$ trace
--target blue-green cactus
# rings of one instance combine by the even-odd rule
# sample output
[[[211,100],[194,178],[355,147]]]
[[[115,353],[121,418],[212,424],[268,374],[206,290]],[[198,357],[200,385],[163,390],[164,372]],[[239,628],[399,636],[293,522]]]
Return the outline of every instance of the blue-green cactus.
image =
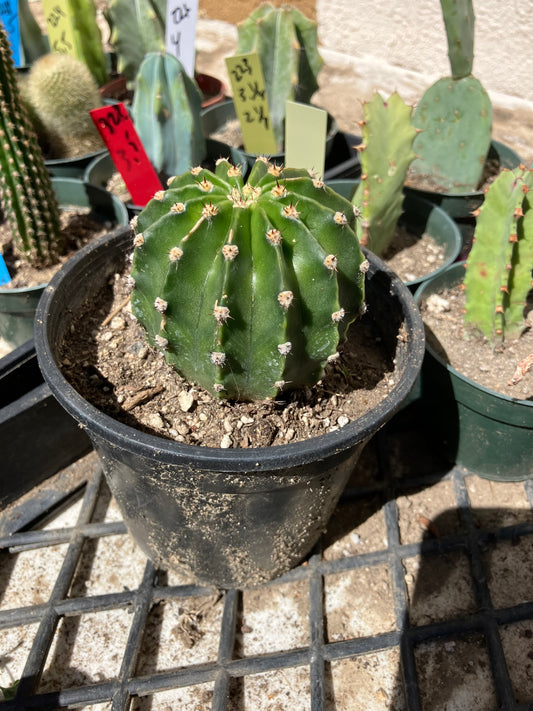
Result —
[[[150,53],[143,60],[136,81],[136,89],[132,106],[132,115],[136,128],[147,154],[156,170],[168,176],[180,175],[192,166],[200,164],[206,155],[206,146],[200,116],[202,100],[202,95],[195,81],[188,76],[179,60],[173,55],[166,53]]]
[[[250,13],[247,19],[238,25],[238,35],[237,54],[257,53],[260,61],[265,83],[271,121],[276,141],[280,150],[284,140],[284,124],[287,100],[308,103],[318,88],[317,77],[324,62],[318,51],[317,24],[309,19],[298,9],[287,5],[277,8],[268,3],[264,3]]]
[[[45,162],[25,106],[20,96],[10,45],[4,26],[0,23],[0,194],[3,209],[12,231],[15,250],[22,258],[36,265],[45,265],[57,262],[64,248],[59,219],[59,209]]]
[[[403,209],[403,189],[409,167],[415,155],[412,149],[416,131],[411,124],[412,107],[406,105],[397,93],[392,94],[386,101],[376,92],[371,100],[363,104],[364,120],[361,124],[362,128],[362,144],[358,147],[361,161],[361,180],[352,201],[360,215],[355,225],[360,243],[379,255],[384,253],[394,236],[397,223]]]
[[[302,170],[282,170],[260,158],[256,163],[245,185],[239,169],[220,159],[215,173],[198,168],[170,181],[169,189],[156,195],[134,221],[136,234],[134,240],[132,311],[147,331],[149,341],[165,350],[167,360],[189,381],[200,385],[219,397],[243,400],[258,400],[274,396],[281,390],[317,383],[329,358],[334,357],[350,323],[357,318],[363,306],[365,269],[366,263],[353,229],[353,205]]]
[[[439,79],[423,95],[413,115],[413,125],[420,131],[414,142],[414,150],[417,156],[411,165],[412,174],[426,177],[430,176],[436,188],[453,193],[473,192],[479,188],[487,155],[490,147],[492,126],[492,106],[488,95],[479,81],[471,73],[473,59],[474,19],[472,0],[440,0],[447,32],[448,47],[452,76]]]
[[[506,170],[501,173],[487,191],[483,204],[478,213],[473,246],[468,258],[464,283],[465,287],[465,322],[474,325],[493,343],[519,335],[525,326],[524,309],[528,292],[533,288],[533,212],[532,205],[533,171],[522,166],[513,171]]]
[[[117,69],[119,73],[123,74],[130,83],[134,81],[144,58],[148,53],[165,51],[166,5],[166,0],[110,0],[104,14],[111,31],[110,42],[114,49],[117,56]]]

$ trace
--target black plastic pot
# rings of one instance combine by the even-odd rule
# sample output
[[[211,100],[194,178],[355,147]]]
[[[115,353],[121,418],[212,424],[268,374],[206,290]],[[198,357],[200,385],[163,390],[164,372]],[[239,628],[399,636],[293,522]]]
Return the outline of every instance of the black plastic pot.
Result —
[[[405,224],[412,233],[422,235],[425,231],[432,236],[436,243],[444,249],[444,261],[442,265],[429,274],[405,282],[409,289],[414,293],[421,284],[428,279],[438,274],[445,269],[457,259],[462,247],[462,237],[458,226],[448,214],[436,205],[416,195],[407,193],[404,198],[403,211],[398,224]],[[348,200],[352,199],[358,184],[358,180],[336,179],[326,181],[330,187]]]
[[[0,289],[0,336],[7,345],[14,348],[24,343],[33,336],[33,323],[36,306],[45,287],[45,283],[32,287],[25,287],[9,289]],[[109,222],[118,225],[124,225],[128,223],[129,216],[125,207],[120,200],[101,188],[87,184],[77,179],[67,178],[53,178],[52,181],[57,199],[62,207],[76,206],[82,208],[90,208],[92,214],[103,222]]]
[[[311,440],[272,447],[243,449],[220,449],[187,445],[147,434],[116,421],[90,404],[65,380],[58,366],[58,347],[73,315],[84,301],[91,300],[110,275],[121,269],[132,242],[128,229],[117,231],[104,241],[83,250],[68,262],[46,289],[36,315],[36,348],[42,372],[57,399],[88,433],[100,457],[110,487],[120,507],[128,527],[138,544],[158,565],[190,569],[201,581],[224,588],[250,586],[282,574],[302,559],[313,547],[329,518],[366,442],[399,408],[413,386],[421,365],[424,349],[424,335],[420,314],[407,287],[379,260],[371,255],[367,286],[368,315],[380,328],[382,339],[399,368],[396,384],[375,410],[340,429]],[[400,326],[405,337],[398,338]]]
[[[63,409],[52,395],[41,374],[32,339],[0,360],[0,449],[2,460],[0,471],[0,509],[14,501],[32,488],[91,450],[90,440],[74,419]]]
[[[518,481],[533,478],[533,401],[521,400],[492,391],[467,378],[452,367],[428,343],[419,382],[417,388],[426,419],[438,435],[448,460],[465,467],[483,478],[502,481]],[[464,262],[459,262],[425,283],[415,292],[415,299],[419,304],[430,295],[462,283],[464,276]]]
[[[210,137],[225,126],[229,121],[234,121],[237,117],[234,104],[233,99],[229,98],[224,101],[217,103],[202,110],[201,117],[204,134],[206,137]],[[328,118],[325,151],[326,165],[334,145],[334,139],[338,132],[338,127],[336,121],[332,115],[328,113]],[[285,152],[280,152],[269,156],[270,160],[278,164],[285,164]],[[242,152],[246,158],[250,169],[257,159],[257,154],[252,154],[245,151],[241,148]]]
[[[107,153],[94,159],[87,167],[84,174],[84,180],[88,183],[106,189],[110,179],[116,171],[116,168],[110,154]],[[246,165],[247,159],[241,151],[224,143],[210,139],[206,139],[206,145],[207,153],[204,164],[214,171],[216,160],[221,157],[228,158],[234,165]],[[126,206],[131,217],[142,210],[144,206],[140,206],[130,202],[126,202]]]

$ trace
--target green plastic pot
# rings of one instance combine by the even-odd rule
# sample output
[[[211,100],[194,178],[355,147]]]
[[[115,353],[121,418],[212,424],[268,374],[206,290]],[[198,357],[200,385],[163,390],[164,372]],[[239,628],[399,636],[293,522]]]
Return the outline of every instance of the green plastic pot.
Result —
[[[0,289],[0,338],[11,348],[15,348],[33,337],[33,320],[38,301],[46,285],[45,283],[36,286],[7,289]],[[116,225],[127,225],[129,218],[127,209],[120,200],[101,188],[85,183],[79,179],[67,178],[53,178],[52,181],[57,198],[62,207],[75,206],[82,208],[91,208],[93,214],[103,221],[112,222]]]
[[[426,342],[426,350],[418,389],[426,419],[440,438],[448,460],[466,468],[483,478],[501,481],[520,481],[533,477],[533,401],[521,400],[492,391],[467,378],[452,367]],[[464,276],[464,262],[458,262],[419,287],[415,294],[415,300],[420,305],[429,295],[462,283]]]
[[[462,245],[461,233],[457,225],[451,217],[443,210],[436,205],[414,194],[405,194],[403,207],[404,211],[399,222],[405,224],[415,234],[426,232],[430,234],[438,245],[444,248],[444,263],[428,275],[404,282],[413,293],[427,279],[438,274],[455,261],[460,253]],[[359,180],[344,180],[340,179],[326,181],[329,186],[348,200],[352,199],[358,184]]]

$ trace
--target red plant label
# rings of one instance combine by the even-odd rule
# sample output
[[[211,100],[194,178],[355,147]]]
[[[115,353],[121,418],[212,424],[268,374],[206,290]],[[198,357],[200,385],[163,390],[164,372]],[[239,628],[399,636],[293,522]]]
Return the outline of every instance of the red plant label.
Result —
[[[163,189],[161,182],[144,149],[133,123],[124,104],[119,102],[115,104],[106,106],[91,110],[90,114],[111,155],[112,160],[123,179],[135,205],[144,207],[157,191]]]

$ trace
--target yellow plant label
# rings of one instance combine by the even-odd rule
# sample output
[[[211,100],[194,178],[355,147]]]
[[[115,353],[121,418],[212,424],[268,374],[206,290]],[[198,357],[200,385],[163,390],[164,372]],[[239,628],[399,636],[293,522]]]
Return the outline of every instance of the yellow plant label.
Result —
[[[42,0],[42,6],[44,14],[51,52],[55,53],[76,55],[76,43],[74,29],[74,19],[71,14],[68,0]]]
[[[276,153],[277,149],[271,122],[263,75],[258,55],[254,53],[245,55],[236,55],[225,59],[232,89],[236,113],[240,123],[243,139],[244,149],[249,153],[270,155]]]

